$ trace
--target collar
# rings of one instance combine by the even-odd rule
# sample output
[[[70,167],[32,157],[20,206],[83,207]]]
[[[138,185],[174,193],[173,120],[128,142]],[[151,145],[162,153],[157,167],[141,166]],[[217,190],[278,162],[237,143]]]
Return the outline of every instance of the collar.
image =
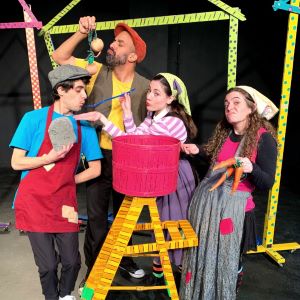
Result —
[[[240,142],[242,139],[244,135],[238,135],[233,131],[235,130],[232,130],[229,135],[232,142]]]
[[[166,108],[162,110],[159,114],[153,116],[153,121],[158,121],[160,120],[168,114],[170,110],[170,108],[168,105]]]

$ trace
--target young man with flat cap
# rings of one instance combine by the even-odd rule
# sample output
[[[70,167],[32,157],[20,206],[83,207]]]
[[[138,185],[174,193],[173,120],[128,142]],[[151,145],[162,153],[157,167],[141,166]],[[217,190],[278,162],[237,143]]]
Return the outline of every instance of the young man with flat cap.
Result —
[[[28,112],[24,115],[9,145],[13,148],[11,163],[13,169],[22,171],[21,180],[15,198],[14,204],[16,228],[27,232],[38,269],[43,293],[46,300],[75,300],[71,293],[74,289],[75,284],[81,264],[78,236],[79,227],[78,220],[78,209],[76,197],[76,185],[99,176],[101,172],[100,160],[102,156],[98,143],[96,131],[86,122],[76,122],[72,113],[81,110],[87,97],[85,88],[90,78],[89,73],[83,68],[70,65],[64,65],[52,70],[48,75],[52,88],[54,102],[51,106]],[[88,168],[76,174],[82,152],[88,161]],[[60,279],[57,270],[59,261],[61,265]]]
[[[106,58],[107,66],[96,62],[97,68],[97,73],[93,75],[87,89],[89,95],[88,102],[93,104],[99,101],[129,91],[132,87],[136,90],[131,94],[133,115],[136,124],[140,124],[144,119],[146,115],[145,99],[149,84],[149,80],[138,74],[135,70],[137,64],[144,60],[146,53],[146,44],[136,31],[123,22],[116,25],[114,32],[115,38],[107,50]],[[86,278],[87,278],[93,266],[108,232],[108,228],[107,219],[110,199],[113,198],[113,210],[115,217],[123,200],[124,196],[113,190],[112,185],[112,145],[110,136],[102,130],[99,134],[99,141],[104,157],[102,161],[102,172],[100,177],[87,183],[87,206],[88,222],[85,237],[84,251],[87,268]],[[95,17],[81,17],[79,23],[79,30],[75,33],[55,50],[52,55],[54,60],[59,64],[71,64],[86,67],[87,60],[75,58],[72,54],[79,43],[87,38],[89,32],[96,29],[96,21]],[[112,100],[94,108],[102,113],[122,130],[124,130],[122,109],[118,99]],[[143,270],[139,268],[131,258],[123,258],[120,268],[128,273],[131,277],[138,278],[142,278],[145,274]],[[80,290],[84,283],[84,279],[80,286]]]

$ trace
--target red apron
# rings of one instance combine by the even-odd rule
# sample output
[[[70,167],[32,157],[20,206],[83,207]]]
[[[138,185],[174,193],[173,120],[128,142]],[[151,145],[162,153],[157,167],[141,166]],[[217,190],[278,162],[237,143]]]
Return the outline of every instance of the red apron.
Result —
[[[69,153],[62,159],[56,162],[54,166],[48,172],[43,166],[29,171],[20,183],[15,201],[15,206],[16,228],[21,230],[35,232],[75,232],[79,230],[78,219],[78,211],[76,195],[76,186],[74,177],[80,157],[81,139],[81,128],[79,122],[77,122],[78,132],[78,142],[74,144]],[[49,109],[48,113],[44,140],[40,148],[37,156],[41,156],[48,153],[52,148],[52,146],[48,131],[49,126],[52,120],[53,110],[53,104]]]

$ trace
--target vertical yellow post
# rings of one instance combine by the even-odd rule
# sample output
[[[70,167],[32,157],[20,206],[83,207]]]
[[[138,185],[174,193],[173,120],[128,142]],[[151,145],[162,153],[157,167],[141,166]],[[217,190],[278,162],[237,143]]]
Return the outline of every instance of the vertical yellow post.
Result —
[[[47,50],[48,50],[48,52],[51,62],[52,67],[55,68],[59,65],[52,59],[52,54],[54,50],[54,47],[52,42],[50,33],[49,32],[45,32],[44,34],[44,38]]]
[[[237,51],[238,31],[238,19],[232,16],[230,16],[229,29],[229,38],[228,59],[228,68],[227,87],[228,89],[235,86],[236,84],[236,80],[237,60]]]
[[[298,20],[298,15],[294,13],[290,12],[289,17],[284,64],[284,70],[283,75],[281,96],[279,116],[277,135],[278,139],[278,153],[276,167],[275,182],[269,193],[268,205],[264,225],[263,244],[258,247],[258,251],[250,251],[249,253],[265,252],[281,266],[286,260],[276,251],[287,250],[293,250],[300,249],[300,245],[297,243],[273,244],[277,209],[281,175],[283,157],[287,122],[288,111],[292,78],[293,64],[296,43],[296,39]],[[298,7],[300,0],[291,1],[293,5]]]
[[[288,30],[287,35],[283,77],[280,106],[278,128],[277,132],[278,142],[278,152],[275,179],[275,183],[269,194],[269,198],[264,230],[263,245],[269,248],[273,243],[275,224],[278,201],[279,190],[281,177],[282,164],[284,149],[286,132],[288,111],[290,95],[290,90],[292,78],[293,63],[295,50],[296,39],[298,19],[298,15],[293,13],[289,14]],[[294,4],[298,6],[299,4],[299,0],[293,0]]]

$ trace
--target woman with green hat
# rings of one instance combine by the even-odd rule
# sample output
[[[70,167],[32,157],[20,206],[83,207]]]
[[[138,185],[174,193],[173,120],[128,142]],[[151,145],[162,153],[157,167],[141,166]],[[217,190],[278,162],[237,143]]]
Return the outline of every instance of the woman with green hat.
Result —
[[[103,125],[102,129],[113,137],[124,135],[163,135],[177,138],[181,143],[190,142],[197,135],[197,129],[191,117],[189,101],[186,88],[181,79],[174,75],[169,73],[159,73],[151,80],[146,99],[147,116],[140,126],[136,127],[132,116],[130,95],[126,94],[120,98],[124,116],[124,125],[126,129],[126,133],[121,130],[110,121],[101,113],[96,111],[74,116],[78,120],[100,121]],[[182,155],[179,164],[179,169],[177,189],[174,193],[156,198],[161,221],[187,219],[187,213],[189,204],[196,184],[193,170],[188,160]],[[163,272],[159,259],[154,259],[153,266],[153,279],[157,282],[163,281]],[[182,249],[169,250],[170,261],[180,268],[181,267]]]

